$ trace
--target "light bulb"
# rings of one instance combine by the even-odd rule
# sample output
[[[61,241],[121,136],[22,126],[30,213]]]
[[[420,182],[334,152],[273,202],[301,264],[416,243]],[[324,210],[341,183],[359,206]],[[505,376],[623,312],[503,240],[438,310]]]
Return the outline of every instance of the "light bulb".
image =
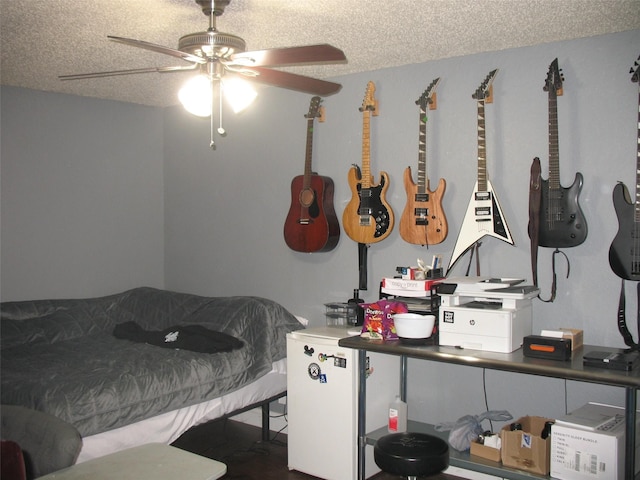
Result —
[[[212,105],[212,87],[211,82],[206,75],[197,75],[186,82],[180,90],[178,94],[179,100],[187,111],[192,114],[202,117],[207,117],[211,115]]]
[[[257,96],[257,92],[252,87],[249,82],[237,77],[224,77],[222,80],[223,93],[225,98],[235,113],[239,113],[251,104]]]

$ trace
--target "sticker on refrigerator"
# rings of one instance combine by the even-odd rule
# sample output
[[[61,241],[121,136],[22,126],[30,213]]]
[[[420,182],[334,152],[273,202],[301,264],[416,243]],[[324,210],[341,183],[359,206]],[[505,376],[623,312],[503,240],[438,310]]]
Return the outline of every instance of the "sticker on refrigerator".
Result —
[[[327,383],[327,379],[326,374],[321,374],[320,373],[319,378],[321,384],[325,384]]]
[[[315,363],[311,363],[308,367],[308,373],[311,379],[316,380],[320,377],[321,373],[321,370],[319,365]]]

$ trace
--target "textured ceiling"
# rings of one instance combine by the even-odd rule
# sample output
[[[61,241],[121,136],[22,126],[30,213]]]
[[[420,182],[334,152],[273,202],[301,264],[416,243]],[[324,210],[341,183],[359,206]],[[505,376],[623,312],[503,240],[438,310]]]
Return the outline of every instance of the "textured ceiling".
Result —
[[[597,35],[640,28],[640,0],[394,0],[233,0],[217,23],[218,30],[242,37],[250,50],[324,43],[329,43],[343,50],[349,61],[345,64],[288,68],[292,72],[324,78],[451,57]],[[189,73],[148,74],[62,82],[57,75],[124,69],[188,64],[179,59],[109,41],[107,35],[127,37],[176,48],[180,36],[208,29],[208,19],[193,0],[0,0],[1,84],[158,106],[176,105],[178,88]]]

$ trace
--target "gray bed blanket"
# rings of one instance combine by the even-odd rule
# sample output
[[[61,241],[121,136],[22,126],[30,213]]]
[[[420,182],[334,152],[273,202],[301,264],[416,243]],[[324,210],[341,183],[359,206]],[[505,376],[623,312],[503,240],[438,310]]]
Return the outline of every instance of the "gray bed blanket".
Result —
[[[270,371],[272,363],[286,357],[286,333],[304,327],[284,307],[270,300],[257,297],[204,297],[142,287],[111,296],[90,299],[7,302],[1,304],[0,371],[1,404],[20,405],[50,413],[72,424],[85,436],[116,428],[173,410],[220,396],[240,388]],[[116,324],[132,321],[147,330],[162,330],[174,325],[198,325],[233,336],[242,341],[243,346],[230,352],[210,354],[177,349],[168,349],[116,338],[112,333]]]

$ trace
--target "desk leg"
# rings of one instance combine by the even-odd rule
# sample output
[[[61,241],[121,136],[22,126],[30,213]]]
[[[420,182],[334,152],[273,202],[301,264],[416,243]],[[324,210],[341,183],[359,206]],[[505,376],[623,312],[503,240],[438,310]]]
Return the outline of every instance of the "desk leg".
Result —
[[[625,478],[628,480],[634,479],[635,465],[635,444],[636,422],[636,408],[637,392],[635,388],[631,387],[626,387],[626,414],[625,419],[626,423],[625,438]]]
[[[357,428],[357,468],[358,480],[366,480],[365,463],[366,435],[366,381],[367,373],[366,350],[358,350],[358,370],[359,368],[358,397]]]
[[[406,355],[401,355],[400,360],[400,396],[402,401],[407,402],[407,368],[408,360]]]

